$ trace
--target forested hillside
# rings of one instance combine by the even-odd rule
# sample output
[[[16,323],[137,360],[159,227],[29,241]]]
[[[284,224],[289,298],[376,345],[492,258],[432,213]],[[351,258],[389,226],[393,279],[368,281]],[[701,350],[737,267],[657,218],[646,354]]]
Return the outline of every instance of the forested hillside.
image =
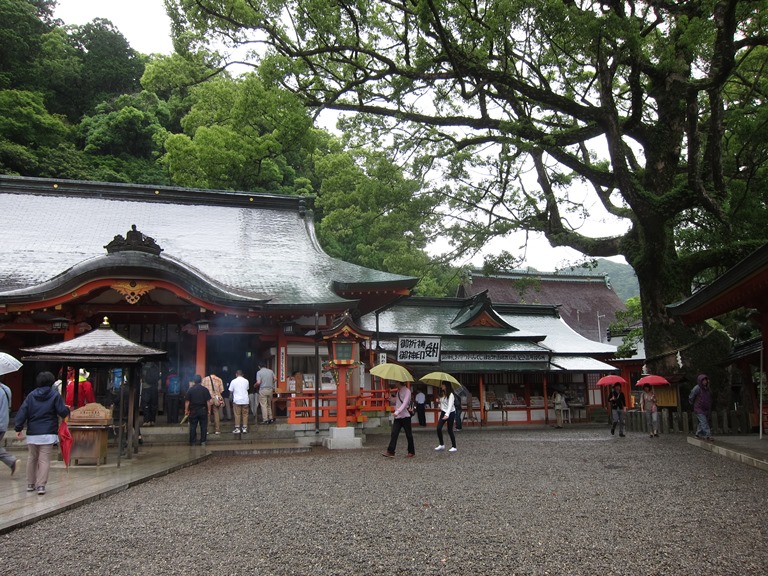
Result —
[[[593,272],[600,274],[605,274],[609,277],[612,288],[622,302],[626,302],[630,297],[639,297],[640,291],[637,278],[633,270],[629,265],[620,263],[605,259],[597,259],[597,265]]]
[[[297,98],[258,71],[235,77],[219,66],[217,56],[177,40],[174,55],[143,55],[133,50],[124,36],[108,20],[95,20],[83,26],[65,26],[53,18],[54,1],[0,0],[0,174],[149,184],[313,196],[318,236],[330,255],[373,268],[422,278],[417,291],[423,294],[440,295],[454,291],[458,278],[454,269],[430,257],[425,251],[434,230],[434,197],[422,193],[425,183],[408,176],[383,147],[348,147],[343,140],[315,127],[310,111]]]

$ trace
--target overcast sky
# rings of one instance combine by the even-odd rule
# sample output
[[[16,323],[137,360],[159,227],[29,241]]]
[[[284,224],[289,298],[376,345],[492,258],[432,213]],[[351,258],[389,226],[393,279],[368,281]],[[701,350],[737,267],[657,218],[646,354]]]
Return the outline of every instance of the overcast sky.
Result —
[[[173,52],[170,37],[170,22],[165,12],[163,0],[59,0],[55,15],[66,24],[84,24],[96,18],[109,19],[121,33],[125,36],[132,48],[144,54]],[[579,258],[579,254],[575,251],[567,248],[553,248],[541,237],[532,235],[525,265],[534,267],[541,271],[551,271],[566,266]],[[514,254],[518,253],[518,248],[523,242],[523,234],[511,239],[494,242],[491,250],[495,252],[504,249]],[[588,225],[599,231],[605,227],[605,223],[595,222]],[[473,264],[480,266],[482,260],[478,258]],[[616,229],[614,224],[615,233],[620,233],[622,229]],[[618,258],[619,261],[624,262],[623,258]]]
[[[96,18],[109,19],[125,37],[134,49],[144,54],[159,53],[169,53],[173,50],[170,38],[170,22],[165,12],[163,0],[59,0],[55,15],[67,24],[84,24]]]

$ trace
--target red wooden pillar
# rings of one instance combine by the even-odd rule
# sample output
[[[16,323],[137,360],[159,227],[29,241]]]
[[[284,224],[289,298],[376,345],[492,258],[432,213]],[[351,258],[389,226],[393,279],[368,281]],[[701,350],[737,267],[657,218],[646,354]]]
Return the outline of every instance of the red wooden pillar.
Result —
[[[63,340],[66,341],[72,340],[76,335],[76,323],[72,320],[67,326],[63,334]]]
[[[342,428],[347,426],[347,375],[348,366],[339,366],[338,369],[337,396],[337,419],[336,426]]]
[[[485,399],[485,387],[484,374],[479,374],[479,392],[480,414],[480,424],[486,423]]]
[[[207,331],[199,330],[199,328],[196,337],[196,353],[195,372],[203,377],[206,375],[206,366],[207,344]]]

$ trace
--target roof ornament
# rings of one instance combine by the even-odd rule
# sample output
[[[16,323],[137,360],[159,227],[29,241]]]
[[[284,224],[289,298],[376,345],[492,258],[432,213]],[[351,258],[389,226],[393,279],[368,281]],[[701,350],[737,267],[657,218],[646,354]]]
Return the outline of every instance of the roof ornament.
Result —
[[[132,251],[136,251],[159,255],[163,251],[153,238],[145,235],[137,230],[137,226],[133,224],[130,231],[127,232],[125,238],[119,234],[114,237],[104,248],[106,249],[108,254],[119,252]]]

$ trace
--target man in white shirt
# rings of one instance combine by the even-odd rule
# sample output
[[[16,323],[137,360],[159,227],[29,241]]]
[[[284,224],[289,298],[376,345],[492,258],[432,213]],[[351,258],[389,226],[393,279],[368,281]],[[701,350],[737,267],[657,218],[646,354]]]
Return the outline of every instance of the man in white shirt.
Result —
[[[243,371],[239,369],[236,372],[236,376],[229,385],[234,413],[235,427],[232,433],[247,433],[249,402],[248,394],[249,390],[249,381],[243,377]]]
[[[415,396],[415,403],[416,411],[418,419],[419,426],[426,426],[426,417],[425,410],[426,396],[421,388],[419,389]]]

